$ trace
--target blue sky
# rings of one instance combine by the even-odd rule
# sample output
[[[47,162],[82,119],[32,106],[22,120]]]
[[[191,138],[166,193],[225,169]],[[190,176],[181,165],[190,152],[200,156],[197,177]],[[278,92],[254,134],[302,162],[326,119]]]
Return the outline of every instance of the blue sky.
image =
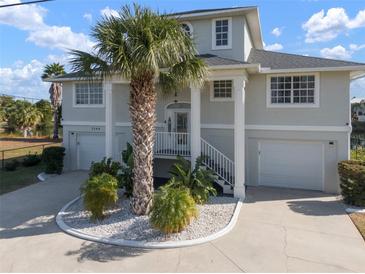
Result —
[[[90,28],[103,14],[110,14],[130,1],[80,0],[57,0],[34,5],[20,6],[0,9],[0,93],[4,93],[39,98],[48,98],[48,84],[41,82],[40,77],[44,65],[56,61],[66,64],[67,56],[67,48],[90,49],[93,43],[89,36]],[[365,63],[365,0],[306,0],[276,1],[208,0],[204,1],[188,0],[147,0],[136,2],[160,11],[173,12],[197,9],[243,6],[259,6],[263,38],[267,49],[298,54],[356,61]],[[365,97],[365,78],[351,83],[351,96]],[[0,0],[0,5],[10,3],[21,2],[18,0]]]

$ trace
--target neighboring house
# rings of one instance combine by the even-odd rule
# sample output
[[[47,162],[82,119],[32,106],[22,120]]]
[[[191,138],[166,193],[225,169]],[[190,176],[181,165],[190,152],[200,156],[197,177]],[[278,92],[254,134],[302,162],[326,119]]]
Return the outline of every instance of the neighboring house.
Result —
[[[351,100],[351,107],[352,115],[353,119],[363,122],[365,122],[365,99],[363,98],[355,98]]]
[[[274,52],[264,50],[257,7],[243,7],[211,10],[200,10],[171,14],[180,20],[184,29],[194,38],[200,56],[209,67],[209,78],[201,89],[192,87],[176,91],[169,95],[158,94],[154,170],[157,177],[168,177],[168,169],[178,154],[194,160],[201,154],[209,156],[207,165],[219,175],[219,182],[226,193],[234,192],[235,196],[244,197],[244,185],[286,187],[316,190],[334,193],[339,193],[339,180],[336,167],[339,161],[349,159],[350,133],[350,80],[364,75],[365,64]],[[62,108],[64,144],[66,151],[66,166],[67,170],[88,169],[91,163],[108,155],[119,161],[121,152],[132,139],[128,106],[129,96],[129,85],[126,79],[113,78],[112,85],[107,82],[88,81],[79,74],[68,74],[49,80],[63,83],[63,101]]]

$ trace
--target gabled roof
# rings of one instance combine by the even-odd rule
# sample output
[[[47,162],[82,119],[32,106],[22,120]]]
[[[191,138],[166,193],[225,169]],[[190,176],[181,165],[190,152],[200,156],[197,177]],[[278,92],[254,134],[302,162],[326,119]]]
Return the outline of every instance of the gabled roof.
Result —
[[[210,54],[202,54],[197,56],[202,59],[206,64],[209,67],[219,66],[223,66],[240,65],[249,64],[249,63],[241,61],[225,58]]]
[[[261,64],[262,69],[266,68],[270,68],[272,70],[299,69],[308,68],[312,69],[317,68],[331,68],[350,67],[365,66],[365,63],[354,62],[350,61],[337,60],[324,58],[304,56],[300,55],[262,50],[252,48],[249,56],[247,62],[252,63]]]
[[[227,11],[244,10],[249,9],[256,8],[256,6],[243,6],[239,7],[224,8],[206,9],[201,9],[185,11],[173,13],[167,14],[170,16],[175,16],[192,14],[203,13],[212,12],[223,11]]]

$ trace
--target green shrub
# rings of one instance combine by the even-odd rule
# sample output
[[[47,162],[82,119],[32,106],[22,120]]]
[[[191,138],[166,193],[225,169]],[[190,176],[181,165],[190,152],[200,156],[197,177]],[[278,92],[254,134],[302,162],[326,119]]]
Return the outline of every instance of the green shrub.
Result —
[[[214,179],[213,172],[209,170],[202,168],[202,160],[200,156],[197,160],[194,169],[195,170],[191,171],[191,163],[187,160],[182,157],[178,157],[178,163],[174,164],[170,170],[173,180],[170,179],[169,186],[175,188],[188,188],[192,196],[196,203],[201,204],[206,203],[210,195],[216,195],[217,193],[213,185]]]
[[[98,162],[92,162],[91,165],[90,169],[89,176],[92,177],[100,175],[104,173],[106,173],[114,177],[116,177],[118,176],[118,172],[121,168],[121,167],[120,163],[112,160],[112,158],[108,158],[104,157],[102,161]]]
[[[348,161],[343,161],[338,164],[338,169],[341,182],[340,185],[343,198],[346,203],[351,205],[360,206],[365,206],[365,161],[358,161],[350,160]]]
[[[22,165],[26,167],[34,166],[41,162],[41,157],[36,154],[28,154],[23,160]]]
[[[14,159],[14,160],[11,161],[6,163],[5,166],[4,165],[6,171],[15,171],[18,166],[19,166],[19,162],[18,161]]]
[[[108,208],[114,205],[118,199],[117,188],[118,190],[118,184],[116,178],[109,174],[103,172],[103,174],[92,177],[87,180],[81,190],[84,195],[84,203],[85,209],[91,212],[91,220],[102,220],[105,216],[104,211]]]
[[[127,144],[127,149],[122,152],[122,160],[123,164],[121,169],[120,180],[120,187],[124,187],[125,189],[125,194],[127,197],[131,197],[133,192],[133,150],[132,146],[128,143]]]
[[[54,173],[61,174],[63,169],[63,160],[65,153],[65,148],[63,147],[49,147],[44,149],[43,154],[43,160],[46,166],[45,168],[45,172],[48,173]]]
[[[152,226],[160,230],[165,233],[176,233],[181,231],[189,225],[193,218],[197,218],[198,212],[194,200],[191,196],[189,190],[185,188],[173,188],[166,186],[165,187],[161,187],[159,191],[155,194],[152,209],[150,215],[150,221]]]

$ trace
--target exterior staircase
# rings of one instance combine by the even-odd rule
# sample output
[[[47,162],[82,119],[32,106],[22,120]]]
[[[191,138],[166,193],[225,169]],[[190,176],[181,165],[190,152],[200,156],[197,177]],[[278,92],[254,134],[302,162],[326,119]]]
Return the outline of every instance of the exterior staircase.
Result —
[[[235,167],[234,162],[230,159],[223,153],[202,138],[201,139],[201,151],[202,161],[205,167],[210,170],[214,172],[216,180],[215,182],[222,187],[224,194],[233,194],[234,182],[234,171]]]
[[[234,182],[235,166],[233,161],[207,141],[201,138],[201,150],[202,162],[205,167],[213,172],[215,177],[215,181],[223,190],[223,194],[233,194]],[[177,155],[187,158],[191,157],[190,133],[164,132],[156,132],[154,151],[154,156],[157,158],[176,158]]]

